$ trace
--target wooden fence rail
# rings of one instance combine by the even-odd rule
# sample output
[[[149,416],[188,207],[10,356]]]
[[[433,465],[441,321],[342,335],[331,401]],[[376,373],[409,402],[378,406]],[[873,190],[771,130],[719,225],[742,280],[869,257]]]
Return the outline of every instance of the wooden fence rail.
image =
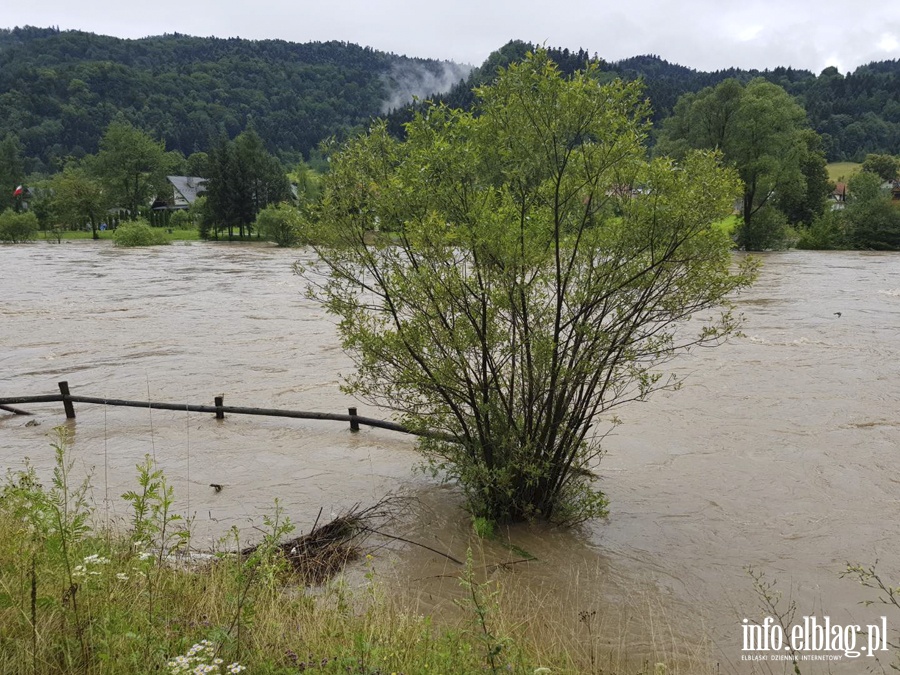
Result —
[[[144,408],[214,414],[217,419],[224,419],[225,414],[236,414],[349,422],[351,431],[356,432],[364,425],[409,434],[452,441],[451,437],[440,433],[415,431],[396,423],[358,415],[355,407],[348,408],[348,414],[312,412],[224,405],[224,397],[218,395],[214,399],[214,406],[101,398],[74,395],[70,393],[67,381],[58,382],[60,393],[48,395],[9,397],[0,397],[0,409],[15,413],[27,415],[31,413],[11,407],[11,404],[19,404],[53,402],[63,402],[67,419],[75,419],[74,403]]]

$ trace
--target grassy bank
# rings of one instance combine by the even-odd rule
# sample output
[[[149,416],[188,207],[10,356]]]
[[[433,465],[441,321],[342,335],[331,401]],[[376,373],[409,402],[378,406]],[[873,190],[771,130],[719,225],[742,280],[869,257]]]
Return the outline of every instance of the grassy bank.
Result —
[[[672,673],[680,670],[645,658],[636,664],[596,648],[600,623],[587,615],[584,635],[558,635],[546,606],[523,603],[524,596],[498,587],[470,556],[458,576],[457,612],[439,625],[419,612],[415,598],[389,594],[374,572],[379,559],[361,552],[361,570],[353,585],[338,576],[311,590],[277,544],[290,536],[292,528],[276,506],[261,526],[252,551],[234,529],[221,543],[222,552],[201,558],[189,555],[189,523],[176,515],[173,491],[150,459],[138,467],[135,488],[122,496],[130,515],[113,531],[96,526],[90,483],[72,484],[65,436],[60,430],[54,444],[57,464],[51,481],[42,487],[32,468],[9,472],[0,493],[0,674],[77,673],[124,675],[153,672],[281,674],[305,672],[377,675],[392,673]],[[679,672],[704,672],[708,669],[695,663]]]

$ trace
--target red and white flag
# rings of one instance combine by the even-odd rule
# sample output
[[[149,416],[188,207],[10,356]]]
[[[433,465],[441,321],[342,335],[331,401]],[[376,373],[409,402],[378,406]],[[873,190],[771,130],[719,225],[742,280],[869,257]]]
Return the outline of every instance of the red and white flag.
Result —
[[[23,194],[24,190],[23,186],[19,185],[15,190],[14,192],[14,196],[18,196],[22,194]]]

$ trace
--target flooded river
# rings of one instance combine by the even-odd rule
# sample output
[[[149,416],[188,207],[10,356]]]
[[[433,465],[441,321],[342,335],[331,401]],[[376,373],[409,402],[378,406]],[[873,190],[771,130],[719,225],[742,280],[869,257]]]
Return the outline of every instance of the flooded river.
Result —
[[[747,566],[760,570],[797,603],[797,616],[826,616],[843,626],[884,615],[896,638],[900,612],[857,604],[876,596],[839,575],[848,562],[874,563],[886,577],[900,584],[900,540],[896,533],[900,501],[900,256],[895,254],[792,252],[765,255],[759,282],[738,300],[746,334],[719,348],[696,351],[671,366],[686,379],[684,388],[620,410],[624,422],[608,440],[598,474],[610,501],[610,518],[567,532],[530,525],[506,533],[515,545],[535,555],[539,561],[512,565],[502,575],[533,595],[535,623],[569,641],[586,630],[624,636],[623,650],[656,655],[706,637],[705,653],[721,672],[788,672],[782,662],[742,662],[742,618],[762,619]],[[226,404],[335,412],[357,405],[362,415],[385,416],[339,392],[340,376],[352,367],[339,346],[332,320],[303,294],[303,280],[291,273],[291,263],[312,254],[258,246],[198,243],[131,251],[88,241],[0,247],[0,396],[52,394],[63,379],[77,395],[209,405],[221,393]],[[401,490],[419,499],[396,533],[464,558],[470,529],[456,491],[418,474],[413,438],[374,429],[351,434],[344,424],[229,415],[224,421],[193,413],[77,405],[77,420],[69,424],[79,471],[92,469],[98,517],[115,521],[126,515],[118,495],[133,484],[134,465],[150,452],[167,472],[183,512],[195,514],[196,545],[208,546],[234,523],[249,535],[277,498],[301,529],[310,526],[322,507],[324,515]],[[30,404],[40,426],[25,426],[26,418],[0,413],[0,468],[18,467],[27,455],[40,467],[50,466],[49,431],[65,419],[60,404]],[[430,610],[452,595],[454,564],[423,549],[395,544],[384,564]],[[881,672],[873,659],[803,664],[803,672]],[[492,561],[518,557],[498,544],[483,554]],[[598,610],[604,625],[590,626],[582,613]]]

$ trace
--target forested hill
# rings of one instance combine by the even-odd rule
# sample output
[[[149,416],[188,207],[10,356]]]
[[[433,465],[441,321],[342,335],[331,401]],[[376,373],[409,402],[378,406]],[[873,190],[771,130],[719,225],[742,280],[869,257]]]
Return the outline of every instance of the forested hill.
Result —
[[[763,71],[733,69],[705,72],[670,63],[656,56],[639,56],[616,62],[601,62],[601,70],[609,75],[631,80],[642,78],[653,109],[654,122],[658,122],[670,115],[679,97],[715,85],[730,77],[746,82],[756,77],[762,77],[783,87],[805,107],[811,124],[822,136],[829,161],[851,160],[862,161],[867,153],[900,154],[900,60],[878,62],[859,67],[854,72],[843,75],[833,68],[826,69],[817,76],[809,71],[783,67]],[[512,41],[493,54],[481,67],[473,70],[468,79],[438,99],[454,107],[468,107],[475,101],[470,89],[493,79],[497,68],[519,60],[536,46],[520,41]],[[591,56],[587,51],[549,48],[550,56],[566,74],[583,67]],[[394,129],[411,116],[412,107],[393,113],[390,120]]]
[[[245,129],[249,119],[270,150],[290,160],[309,152],[325,137],[342,133],[408,101],[412,95],[425,96],[446,89],[469,73],[469,67],[442,61],[409,58],[341,42],[296,44],[277,40],[258,41],[191,37],[178,34],[128,40],[82,32],[27,27],[0,31],[0,139],[11,133],[19,137],[30,170],[49,171],[59,169],[59,159],[95,152],[104,129],[117,115],[165,140],[167,148],[188,154],[209,148],[211,140],[225,133],[231,138]]]
[[[94,153],[107,124],[118,117],[165,140],[167,149],[189,154],[207,150],[223,133],[231,139],[251,123],[270,150],[288,162],[310,155],[320,141],[332,135],[342,136],[392,109],[399,108],[388,120],[398,133],[412,109],[400,107],[414,95],[424,98],[444,90],[440,99],[452,106],[467,107],[473,102],[472,87],[492,80],[499,67],[521,59],[534,45],[514,40],[495,52],[476,70],[448,62],[409,58],[341,42],[291,43],[277,40],[257,41],[169,35],[128,40],[75,31],[28,27],[0,31],[0,140],[11,134],[20,140],[28,171],[57,171],[66,157]],[[732,76],[745,82],[759,75],[784,87],[805,106],[812,126],[822,134],[828,160],[862,160],[867,153],[900,154],[900,60],[871,63],[843,76],[831,67],[819,74],[784,67],[765,71],[725,70],[706,73],[669,63],[657,56],[641,56],[601,65],[608,77],[643,78],[656,123],[670,114],[680,95],[701,90]],[[573,72],[595,57],[584,50],[550,49],[550,55],[565,72]]]

